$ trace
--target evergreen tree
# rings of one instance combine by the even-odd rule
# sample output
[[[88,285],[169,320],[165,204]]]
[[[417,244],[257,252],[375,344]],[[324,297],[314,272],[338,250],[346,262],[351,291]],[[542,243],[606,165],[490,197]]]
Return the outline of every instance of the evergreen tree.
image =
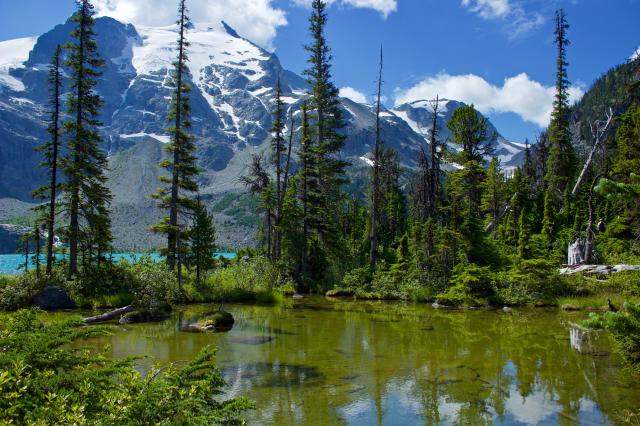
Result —
[[[567,36],[568,24],[563,9],[556,12],[555,40],[557,47],[556,74],[556,92],[554,100],[551,121],[548,131],[550,148],[545,179],[546,183],[546,191],[544,201],[543,233],[552,239],[555,231],[559,228],[561,220],[558,207],[564,204],[564,197],[566,189],[569,185],[572,178],[576,162],[575,154],[571,143],[569,102],[566,52],[566,48],[569,43]]]
[[[260,198],[260,206],[264,213],[264,233],[268,258],[273,259],[272,241],[273,231],[272,221],[273,213],[273,199],[272,182],[266,169],[263,164],[264,162],[262,155],[254,155],[250,164],[248,174],[240,177],[240,179],[251,195],[258,195]]]
[[[195,265],[196,271],[196,282],[200,286],[202,272],[211,269],[215,263],[216,238],[214,220],[213,216],[208,212],[205,205],[198,196],[196,201],[192,225],[188,233],[190,245],[189,260],[191,265]]]
[[[299,251],[300,255],[298,270],[298,274],[302,280],[306,274],[309,249],[310,230],[313,228],[319,228],[323,219],[317,216],[321,210],[314,208],[320,203],[321,197],[320,192],[315,151],[315,146],[313,142],[309,120],[307,103],[302,106],[301,150],[299,154],[300,166],[299,174],[300,184],[300,200],[302,207],[302,246]]]
[[[494,231],[498,229],[501,211],[504,201],[504,174],[498,157],[493,157],[489,164],[486,174],[486,178],[482,185],[481,207],[486,216],[486,222],[490,224],[490,228]]]
[[[431,160],[431,164],[429,178],[430,185],[429,194],[429,205],[428,209],[429,217],[435,217],[439,201],[440,195],[441,161],[442,153],[444,146],[439,143],[438,138],[438,127],[437,120],[439,112],[439,96],[436,96],[436,100],[431,102],[432,114],[432,120],[429,138],[430,142]]]
[[[348,164],[337,157],[344,144],[345,136],[338,132],[344,127],[343,118],[339,100],[339,91],[332,81],[331,68],[331,54],[324,34],[327,21],[326,4],[323,0],[313,0],[310,21],[310,30],[312,37],[312,43],[304,48],[310,53],[309,61],[310,68],[305,71],[310,87],[309,114],[313,116],[313,151],[316,174],[313,178],[318,181],[314,184],[319,190],[317,200],[309,199],[309,206],[318,222],[309,224],[312,228],[326,243],[330,243],[331,233],[335,231],[337,206],[342,195],[340,187],[344,181],[344,168]]]
[[[196,204],[190,195],[198,191],[197,177],[199,173],[195,151],[196,147],[192,135],[187,132],[191,126],[190,117],[190,102],[188,94],[192,90],[188,81],[189,75],[187,50],[190,45],[186,38],[186,33],[191,21],[187,14],[186,0],[180,0],[177,25],[178,31],[177,49],[178,53],[171,72],[171,85],[173,89],[171,106],[167,119],[173,124],[166,130],[171,136],[171,142],[165,147],[170,158],[162,161],[159,165],[169,172],[171,176],[162,176],[159,180],[167,185],[160,189],[154,194],[154,198],[158,199],[161,208],[168,210],[169,215],[153,227],[154,231],[168,235],[166,252],[168,269],[172,271],[176,269],[176,261],[179,276],[181,268],[180,258],[178,254],[181,245],[181,240],[185,238],[184,225],[180,223],[180,216],[192,212]]]
[[[78,251],[80,244],[84,242],[85,256],[90,263],[94,256],[94,249],[98,259],[109,249],[111,238],[111,225],[109,215],[109,206],[112,196],[106,185],[106,177],[104,173],[108,165],[107,157],[100,147],[101,138],[96,128],[101,125],[98,116],[102,101],[95,89],[100,72],[98,70],[105,62],[98,56],[94,30],[94,7],[88,0],[77,0],[77,12],[70,18],[77,26],[71,34],[75,41],[67,45],[68,54],[67,65],[71,81],[69,95],[67,101],[69,120],[64,123],[64,131],[67,136],[68,156],[63,162],[63,172],[67,180],[62,188],[65,194],[64,207],[69,216],[69,224],[66,230],[69,246],[69,276],[78,272]]]
[[[617,154],[613,168],[614,173],[626,175],[627,176],[631,173],[640,173],[640,104],[632,104],[624,114],[619,119],[619,126],[616,133],[617,145]]]
[[[481,205],[482,183],[485,178],[484,157],[493,154],[493,149],[488,138],[488,129],[487,120],[476,111],[473,105],[458,108],[446,126],[450,129],[453,142],[461,146],[462,150],[458,153],[453,155],[453,159],[461,165],[462,169],[451,173],[449,189],[451,200],[450,212],[455,229],[460,231],[468,240],[472,251],[482,243],[485,234],[482,224],[480,203]]]
[[[421,149],[418,155],[418,169],[414,186],[413,199],[413,216],[415,220],[426,220],[429,215],[429,203],[431,183],[431,172],[427,156],[423,148]]]
[[[47,171],[49,180],[48,185],[39,188],[33,192],[34,198],[50,200],[38,208],[46,223],[47,237],[46,273],[49,277],[52,272],[54,257],[53,251],[54,247],[56,208],[56,199],[60,185],[58,178],[58,169],[60,161],[60,148],[61,144],[60,131],[61,95],[63,84],[61,63],[62,48],[59,44],[54,51],[53,58],[49,66],[49,73],[48,78],[50,98],[50,120],[47,130],[50,135],[49,139],[37,148],[42,154],[44,158],[41,164]]]
[[[271,139],[271,157],[273,165],[276,171],[276,183],[275,181],[276,196],[273,256],[276,259],[280,257],[280,246],[281,242],[280,229],[280,223],[282,220],[282,207],[284,195],[284,186],[283,177],[285,165],[289,161],[284,158],[286,148],[284,138],[284,119],[284,102],[282,99],[282,88],[280,84],[280,78],[276,86],[276,96],[275,107],[273,113],[273,124],[271,127],[272,138]]]

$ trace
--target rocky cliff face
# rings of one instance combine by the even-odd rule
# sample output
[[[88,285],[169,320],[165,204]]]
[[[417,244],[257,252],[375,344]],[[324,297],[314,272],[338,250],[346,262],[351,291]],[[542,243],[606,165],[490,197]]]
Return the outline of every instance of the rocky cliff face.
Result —
[[[162,242],[146,230],[161,214],[148,196],[157,188],[160,169],[156,166],[164,154],[164,145],[169,142],[166,118],[170,100],[169,71],[175,55],[176,31],[174,27],[155,28],[135,27],[104,16],[96,20],[95,30],[100,54],[106,61],[97,89],[105,101],[101,114],[103,142],[110,159],[110,185],[114,194],[113,217],[116,242],[119,247],[153,246]],[[277,56],[241,37],[225,23],[200,23],[193,26],[188,32],[191,82],[192,132],[196,138],[202,174],[200,183],[203,197],[213,204],[224,195],[241,191],[239,180],[251,155],[265,150],[268,144],[275,85],[281,79],[285,101],[296,117],[307,88],[306,80],[282,67]],[[71,23],[67,22],[39,37],[0,42],[0,197],[30,201],[30,191],[43,182],[43,176],[33,149],[46,136],[47,102],[47,65],[56,46],[70,41]],[[432,116],[426,102],[417,102],[382,111],[382,134],[386,145],[398,151],[403,167],[410,169],[415,168],[418,150],[428,143],[425,136]],[[374,107],[343,99],[347,139],[342,156],[352,162],[355,177],[369,167],[368,157],[373,147]],[[251,241],[255,227],[245,221],[240,227],[233,209],[217,209],[222,245],[246,244]],[[518,163],[523,147],[506,141],[496,132],[494,143],[504,164],[510,167]],[[438,121],[443,139],[447,137],[446,122],[459,103],[448,100]]]

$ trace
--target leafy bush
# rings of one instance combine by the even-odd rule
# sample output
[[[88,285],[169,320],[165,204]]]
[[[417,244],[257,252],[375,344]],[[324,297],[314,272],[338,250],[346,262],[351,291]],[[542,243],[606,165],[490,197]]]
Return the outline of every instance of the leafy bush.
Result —
[[[167,303],[174,303],[180,300],[177,280],[174,274],[168,271],[164,262],[154,262],[149,256],[144,256],[133,263],[123,262],[115,263],[105,263],[82,269],[81,273],[73,280],[64,284],[73,299],[81,306],[106,307],[117,307],[132,304],[142,307],[147,307],[152,303],[162,302]]]
[[[470,295],[466,286],[459,284],[449,288],[445,293],[437,294],[436,299],[437,303],[446,306],[458,307],[465,306],[479,306],[483,304],[480,301]]]
[[[0,332],[0,397],[0,418],[10,424],[71,424],[82,425],[105,424],[175,424],[190,425],[213,424],[241,424],[240,413],[252,405],[244,398],[220,402],[212,397],[220,394],[224,381],[214,363],[215,351],[210,347],[205,348],[197,357],[180,370],[171,365],[161,370],[154,369],[144,377],[134,367],[133,360],[110,360],[101,352],[71,349],[66,345],[74,339],[107,334],[107,329],[96,327],[79,327],[80,320],[72,320],[46,325],[39,319],[40,313],[35,310],[24,310],[2,317]]]
[[[6,310],[11,311],[30,306],[32,300],[35,295],[45,287],[49,285],[64,287],[64,275],[60,270],[55,270],[50,280],[43,274],[38,274],[33,270],[18,276],[0,276],[0,310]]]
[[[640,304],[629,303],[625,303],[624,310],[617,312],[608,312],[603,315],[591,314],[589,319],[583,323],[586,327],[598,329],[604,329],[610,331],[613,335],[619,349],[625,360],[640,372]]]
[[[88,305],[90,300],[99,298],[106,295],[113,295],[124,292],[131,294],[131,284],[133,280],[132,274],[124,264],[116,264],[108,262],[107,262],[84,267],[77,276],[71,280],[66,282],[65,285],[71,296],[80,305]]]
[[[294,290],[293,282],[283,271],[264,257],[255,257],[246,261],[242,260],[227,267],[214,270],[205,278],[200,286],[193,283],[186,283],[184,289],[187,300],[193,302],[245,301],[254,300],[260,295],[261,300],[264,304],[270,299],[274,302],[280,299],[273,294],[292,294]]]
[[[363,267],[354,269],[346,273],[343,279],[341,287],[343,289],[353,290],[360,289],[365,289],[369,287],[371,283],[373,276],[371,271],[369,267]]]
[[[452,282],[453,286],[464,290],[468,294],[481,297],[485,297],[493,295],[493,284],[494,276],[489,267],[483,267],[473,264],[459,264],[454,268]]]
[[[181,297],[176,276],[172,272],[168,271],[165,263],[154,262],[148,257],[144,257],[137,262],[132,264],[124,264],[124,267],[128,272],[132,280],[130,285],[132,294],[134,297],[134,304],[147,308],[152,304],[159,302],[163,302],[171,304],[179,301]]]

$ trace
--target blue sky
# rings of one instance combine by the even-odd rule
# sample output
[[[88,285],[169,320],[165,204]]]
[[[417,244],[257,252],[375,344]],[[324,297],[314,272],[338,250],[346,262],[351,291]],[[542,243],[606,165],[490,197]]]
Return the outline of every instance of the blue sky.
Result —
[[[640,0],[332,0],[329,10],[328,40],[333,50],[333,70],[336,84],[350,97],[372,99],[375,88],[376,70],[380,44],[385,52],[384,93],[387,105],[439,94],[474,104],[488,116],[504,136],[513,140],[533,139],[547,123],[554,78],[553,12],[563,6],[570,22],[569,77],[575,87],[572,92],[575,98],[607,69],[628,59],[640,42]],[[300,73],[306,66],[306,55],[301,44],[307,42],[308,0],[188,0],[194,21],[224,19],[243,35],[276,52],[286,68]],[[70,15],[74,7],[73,0],[1,0],[0,40],[41,34]],[[165,25],[172,22],[177,0],[94,0],[101,13],[144,25]]]

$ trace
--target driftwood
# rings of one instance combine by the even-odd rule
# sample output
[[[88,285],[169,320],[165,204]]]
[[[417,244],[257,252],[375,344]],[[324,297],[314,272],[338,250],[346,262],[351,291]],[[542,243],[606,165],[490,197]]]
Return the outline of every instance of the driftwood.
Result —
[[[563,275],[584,274],[607,275],[627,271],[640,271],[640,265],[630,265],[626,264],[612,265],[584,265],[566,265],[566,267],[559,269],[559,273]]]
[[[125,314],[134,310],[133,305],[129,305],[124,307],[116,309],[112,311],[96,316],[83,318],[83,322],[88,323],[93,323],[104,322],[112,320],[117,318]]]

